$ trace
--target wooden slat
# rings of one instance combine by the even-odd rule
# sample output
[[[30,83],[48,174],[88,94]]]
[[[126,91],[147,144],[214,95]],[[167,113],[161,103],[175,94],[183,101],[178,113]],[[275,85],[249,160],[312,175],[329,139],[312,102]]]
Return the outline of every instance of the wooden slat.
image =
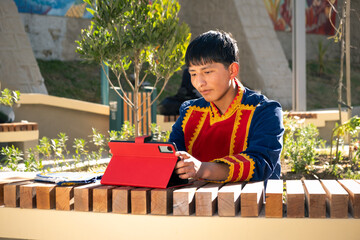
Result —
[[[114,186],[101,186],[93,189],[93,211],[96,212],[111,212],[112,206],[112,189],[116,187]]]
[[[134,214],[139,214],[144,215],[149,213],[150,211],[151,205],[151,199],[150,192],[151,188],[136,188],[132,190],[131,191],[131,213]]]
[[[128,121],[131,123],[130,119],[129,121],[128,108],[128,104],[124,101],[123,102],[124,116],[124,121]],[[128,98],[128,94],[125,92],[124,96],[127,96]]]
[[[348,216],[348,202],[349,198],[348,194],[344,188],[342,188],[340,184],[335,180],[321,180],[322,185],[326,193],[326,202],[328,207],[329,213],[331,218],[347,218]]]
[[[147,93],[147,107],[149,107],[149,109],[147,113],[147,118],[148,122],[147,120],[148,123],[147,128],[148,134],[151,134],[151,131],[149,127],[151,124],[152,117],[151,104],[151,93]]]
[[[36,189],[36,204],[38,209],[54,209],[56,204],[55,199],[55,193],[56,185],[54,184],[37,184]]]
[[[177,115],[164,115],[164,122],[171,122],[176,121],[179,116]]]
[[[166,215],[172,213],[173,205],[173,194],[174,188],[170,188],[166,189],[155,189],[151,190],[151,214],[156,215]]]
[[[68,210],[73,210],[74,204],[74,187],[72,186],[57,186],[55,190],[56,206],[56,210],[65,210],[70,211]]]
[[[218,212],[219,216],[235,216],[239,213],[240,209],[240,197],[243,184],[243,183],[239,182],[237,183],[228,183],[221,188],[218,192]]]
[[[266,192],[265,217],[272,217],[279,218],[283,217],[283,180],[274,180],[270,179],[267,183]]]
[[[198,188],[206,184],[206,182],[201,181],[197,181],[192,184],[192,185],[184,187],[173,192],[173,215],[180,216],[188,216],[194,213],[195,211],[195,193]]]
[[[4,185],[4,203],[5,207],[19,207],[20,203],[20,186],[25,184],[29,184],[33,182],[27,181],[23,182],[19,182],[11,183]]]
[[[339,182],[345,189],[348,193],[350,198],[349,204],[350,202],[350,209],[352,214],[354,218],[360,218],[360,185],[356,182],[353,180],[339,180]]]
[[[264,184],[262,181],[260,182],[250,182],[246,184],[242,191],[241,196],[241,216],[244,217],[254,217],[259,215],[261,208],[263,204]]]
[[[134,123],[134,119],[133,121],[134,118],[132,108],[128,107],[128,118],[131,125],[135,124]],[[129,92],[128,95],[129,99],[132,99],[133,103],[134,102],[133,98],[132,94],[133,96],[133,94]]]
[[[74,210],[77,211],[81,211],[85,212],[92,211],[93,209],[93,189],[102,185],[98,182],[94,183],[81,186],[74,188]]]
[[[112,212],[117,213],[123,214],[127,214],[131,212],[131,190],[135,188],[133,187],[125,186],[127,187],[117,187],[112,190]]]
[[[141,94],[141,102],[145,103],[142,106],[140,114],[139,112],[140,117],[139,120],[143,114],[144,117],[142,119],[142,129],[143,129],[142,133],[147,134],[148,130],[147,132],[147,119],[145,113],[144,115],[146,108],[146,93],[144,92],[140,92],[139,95]]]
[[[38,124],[33,122],[27,123],[16,122],[14,123],[1,123],[0,126],[0,132],[4,132],[19,131],[25,131],[38,130]]]
[[[326,195],[325,191],[318,180],[304,180],[304,184],[305,194],[306,204],[310,218],[326,218]]]
[[[196,216],[211,216],[216,212],[217,206],[217,200],[218,192],[220,188],[223,184],[214,183],[210,183],[198,189],[195,194],[195,212]]]
[[[33,184],[29,184],[21,185],[20,188],[20,205],[19,203],[20,208],[27,208],[29,209],[36,208],[36,183],[31,183]]]
[[[4,185],[9,183],[1,181],[0,184],[0,206],[4,205]]]
[[[32,179],[30,178],[24,178],[16,177],[12,177],[10,178],[4,178],[0,179],[0,206],[4,205],[4,187],[6,184],[18,182],[22,182]]]
[[[287,213],[287,217],[292,218],[301,218],[305,217],[305,194],[303,186],[301,180],[287,180],[286,183],[286,197]]]

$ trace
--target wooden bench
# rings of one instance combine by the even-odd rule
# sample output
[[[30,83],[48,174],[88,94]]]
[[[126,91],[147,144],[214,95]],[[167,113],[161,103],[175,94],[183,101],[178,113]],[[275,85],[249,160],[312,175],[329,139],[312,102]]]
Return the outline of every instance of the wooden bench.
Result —
[[[31,147],[35,147],[36,146],[38,142],[39,136],[38,124],[33,122],[17,122],[13,123],[4,123],[0,124],[0,143],[14,143],[14,145],[24,152],[25,152],[25,150]]]
[[[179,115],[164,115],[164,122],[174,122],[178,119]]]
[[[97,183],[80,186],[59,187],[52,184],[38,183],[26,179],[14,180],[0,179],[0,214],[0,224],[0,237],[43,239],[79,238],[94,239],[101,237],[107,239],[117,239],[160,238],[183,239],[185,235],[202,239],[216,239],[239,235],[260,239],[275,237],[281,239],[357,239],[360,233],[360,181],[350,180],[293,180],[289,181],[269,180],[265,191],[264,182],[236,183],[220,184],[201,182],[196,182],[192,185],[179,188],[161,189],[140,188],[102,185]]]

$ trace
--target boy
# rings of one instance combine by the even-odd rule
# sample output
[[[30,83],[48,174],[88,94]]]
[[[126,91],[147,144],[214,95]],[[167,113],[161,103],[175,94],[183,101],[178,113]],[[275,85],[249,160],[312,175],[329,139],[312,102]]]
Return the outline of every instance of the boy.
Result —
[[[175,168],[181,179],[191,178],[219,182],[254,181],[280,178],[281,169],[279,157],[282,149],[282,138],[284,130],[282,122],[282,110],[280,104],[244,87],[236,78],[239,72],[238,48],[236,42],[228,33],[217,31],[209,31],[195,38],[189,45],[185,56],[185,60],[191,76],[191,83],[202,96],[201,98],[184,102],[180,108],[180,115],[176,122],[173,126],[169,141],[174,142],[180,151],[176,153],[180,159]]]

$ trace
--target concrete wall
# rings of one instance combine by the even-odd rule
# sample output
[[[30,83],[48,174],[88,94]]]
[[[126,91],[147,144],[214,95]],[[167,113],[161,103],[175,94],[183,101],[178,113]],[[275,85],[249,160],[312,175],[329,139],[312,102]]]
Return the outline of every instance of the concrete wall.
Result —
[[[90,25],[90,19],[74,18],[42,15],[30,14],[20,14],[22,20],[26,31],[30,39],[36,58],[47,60],[57,59],[58,60],[80,60],[80,55],[75,52],[77,44],[74,42],[80,38],[81,29],[86,28]]]
[[[35,58],[32,49],[29,39],[25,31],[15,4],[12,0],[1,0],[0,3],[0,89],[8,88],[14,90],[18,90],[24,93],[42,93],[47,94],[46,88]]]
[[[73,144],[74,138],[84,138],[89,144],[90,150],[95,150],[95,146],[88,142],[92,139],[88,137],[92,134],[92,128],[96,129],[101,133],[108,136],[109,124],[109,107],[104,105],[92,103],[76,100],[63,98],[40,94],[22,94],[19,106],[14,108],[15,116],[15,120],[18,122],[24,120],[31,122],[37,122],[39,129],[39,139],[45,136],[52,139],[57,138],[60,132],[66,133],[69,138],[68,143],[68,150],[73,150],[72,146]]]

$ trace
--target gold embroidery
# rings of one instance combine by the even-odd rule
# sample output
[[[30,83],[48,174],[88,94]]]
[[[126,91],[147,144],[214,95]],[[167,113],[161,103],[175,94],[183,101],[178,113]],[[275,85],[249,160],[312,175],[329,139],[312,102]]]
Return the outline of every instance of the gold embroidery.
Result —
[[[193,110],[193,108],[191,107],[189,108],[188,109],[186,113],[182,123],[182,128],[185,135],[185,127],[190,117]]]
[[[216,106],[211,101],[210,106],[210,126],[214,124],[215,123],[225,120],[229,118],[238,110],[242,100],[244,91],[245,89],[243,85],[237,80],[236,79],[236,83],[238,87],[238,92],[235,98],[232,102],[230,106],[227,110],[223,115],[220,115],[220,114]]]
[[[188,153],[192,155],[192,149],[193,145],[197,138],[202,128],[209,111],[208,112],[208,107],[206,108],[195,107],[194,106],[195,110],[203,112],[202,116],[196,128],[190,141],[189,142],[188,149]]]
[[[233,155],[234,154],[235,144],[235,140],[237,131],[240,124],[240,120],[241,120],[242,113],[241,111],[237,111],[236,116],[234,123],[233,130],[231,137],[230,147],[229,151],[229,155]]]
[[[246,105],[245,107],[249,110],[251,110],[251,114],[249,116],[246,129],[246,134],[244,140],[245,141],[244,144],[242,151],[245,151],[247,149],[248,143],[248,139],[249,129],[251,124],[252,118],[254,114],[255,110],[257,106],[252,106]]]
[[[233,156],[229,156],[229,157],[237,162],[238,162],[239,166],[239,169],[238,176],[235,180],[235,182],[240,181],[241,177],[243,176],[244,168],[244,163],[235,157]]]
[[[246,180],[244,181],[249,181],[252,177],[254,173],[255,166],[255,162],[249,155],[245,154],[239,154],[241,155],[250,162],[250,164],[248,176]]]

